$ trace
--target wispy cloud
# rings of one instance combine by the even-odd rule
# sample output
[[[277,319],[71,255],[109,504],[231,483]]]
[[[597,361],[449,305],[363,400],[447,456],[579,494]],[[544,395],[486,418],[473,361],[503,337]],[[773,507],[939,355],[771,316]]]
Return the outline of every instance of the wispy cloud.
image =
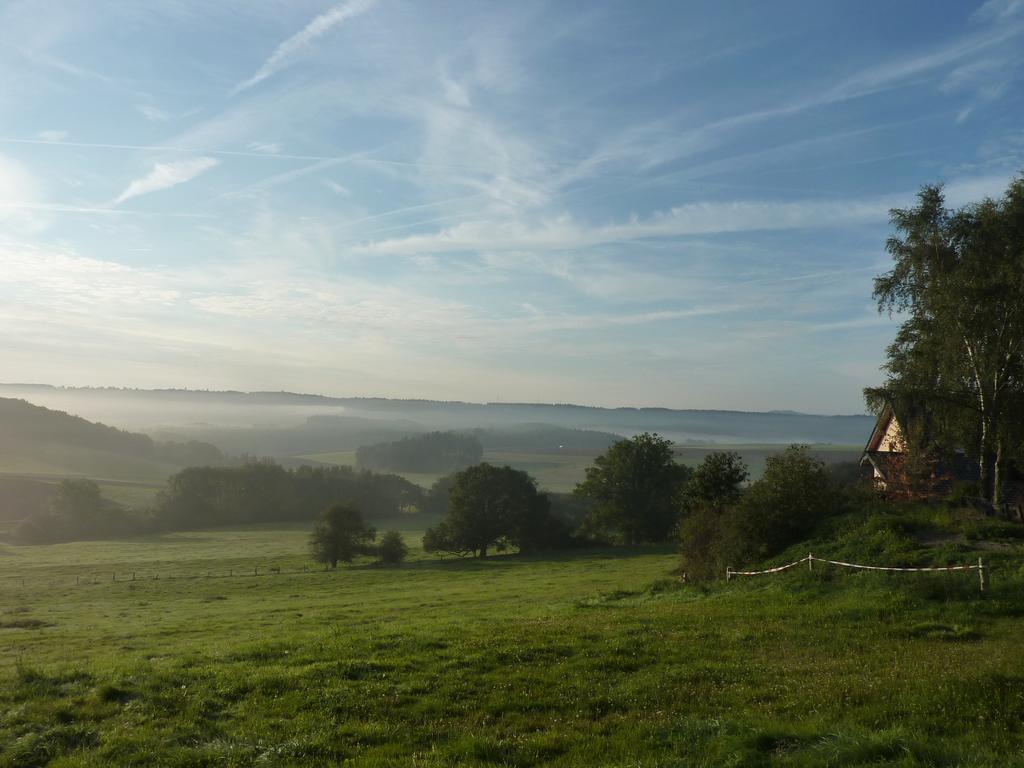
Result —
[[[536,251],[564,251],[651,238],[679,237],[734,232],[824,227],[861,222],[885,220],[889,208],[906,200],[897,196],[885,196],[871,199],[822,201],[814,200],[781,203],[765,201],[707,202],[681,205],[645,218],[633,218],[625,222],[595,226],[588,226],[566,215],[532,225],[519,221],[478,221],[462,223],[436,233],[379,241],[358,246],[354,251],[372,254],[407,255],[450,252],[519,250]]]
[[[987,0],[975,13],[973,17],[975,20],[986,21],[1001,21],[1016,15],[1024,13],[1024,0]]]
[[[196,159],[165,163],[157,163],[149,174],[139,179],[133,180],[115,200],[113,204],[118,205],[130,199],[146,194],[170,188],[189,181],[219,164],[218,160],[208,157],[201,157]]]
[[[67,140],[69,136],[68,130],[45,130],[38,133],[37,136],[40,140],[46,141],[59,142]]]
[[[376,0],[349,0],[314,18],[303,29],[280,44],[271,55],[252,76],[237,85],[231,92],[233,96],[265,80],[284,67],[301,51],[322,36],[348,19],[364,13],[372,7]]]
[[[274,154],[278,154],[282,152],[282,148],[281,145],[275,142],[265,142],[253,141],[248,144],[247,148],[252,151],[257,153]]]
[[[164,111],[152,105],[141,105],[137,107],[138,112],[147,120],[151,122],[164,122],[171,119],[171,115]]]

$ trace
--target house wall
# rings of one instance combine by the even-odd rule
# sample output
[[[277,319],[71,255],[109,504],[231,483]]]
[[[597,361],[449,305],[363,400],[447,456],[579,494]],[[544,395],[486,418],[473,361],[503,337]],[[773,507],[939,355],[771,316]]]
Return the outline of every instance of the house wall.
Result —
[[[902,452],[905,447],[902,432],[896,419],[890,418],[888,425],[877,449],[878,451],[891,452]]]

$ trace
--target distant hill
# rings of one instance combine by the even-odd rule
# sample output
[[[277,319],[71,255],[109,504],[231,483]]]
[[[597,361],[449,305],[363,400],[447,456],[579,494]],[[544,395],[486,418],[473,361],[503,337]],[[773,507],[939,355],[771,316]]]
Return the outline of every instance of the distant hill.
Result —
[[[0,398],[0,472],[10,474],[62,476],[83,475],[97,478],[161,480],[183,466],[198,464],[219,464],[224,462],[224,455],[213,445],[197,442],[158,442],[146,435],[122,430],[62,412],[35,405],[20,399]]]
[[[0,384],[0,394],[9,393],[49,407],[60,407],[99,420],[137,428],[165,428],[177,434],[197,436],[225,445],[213,435],[224,427],[257,428],[273,433],[286,426],[310,433],[320,428],[320,451],[396,439],[421,432],[443,430],[504,429],[529,424],[627,435],[652,430],[680,443],[695,442],[787,444],[793,442],[863,445],[875,420],[868,415],[816,415],[784,411],[762,412],[652,408],[603,408],[565,404],[451,402],[373,398],[342,398],[283,392],[219,392],[184,390],[154,390],[61,388],[39,385]],[[348,433],[363,432],[359,439],[348,439],[345,446],[325,446],[329,438],[323,433],[334,431]],[[331,416],[364,421],[342,424],[315,424],[313,420]],[[252,444],[251,434],[235,435],[235,444]],[[308,435],[292,435],[292,444],[298,446]]]

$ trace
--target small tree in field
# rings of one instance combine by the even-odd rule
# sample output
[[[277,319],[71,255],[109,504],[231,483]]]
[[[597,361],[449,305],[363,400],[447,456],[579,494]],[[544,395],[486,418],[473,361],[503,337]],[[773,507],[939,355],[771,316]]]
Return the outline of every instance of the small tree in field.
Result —
[[[339,561],[349,563],[359,554],[367,554],[371,551],[369,545],[376,537],[376,532],[373,528],[366,526],[358,509],[350,505],[338,504],[324,511],[321,515],[310,537],[310,547],[313,558],[318,562],[329,564],[334,569]]]
[[[388,531],[382,537],[378,546],[377,551],[380,562],[387,564],[398,564],[404,561],[408,554],[408,547],[400,532],[396,531]]]

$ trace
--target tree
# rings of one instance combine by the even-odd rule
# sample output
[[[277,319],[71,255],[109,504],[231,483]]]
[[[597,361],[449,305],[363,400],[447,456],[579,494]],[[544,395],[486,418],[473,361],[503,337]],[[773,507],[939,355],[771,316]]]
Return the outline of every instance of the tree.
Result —
[[[94,481],[87,479],[66,479],[61,481],[50,502],[50,511],[53,518],[63,523],[69,528],[79,530],[84,529],[95,523],[104,509],[104,503],[99,486]]]
[[[726,504],[699,499],[680,527],[682,566],[688,577],[699,581],[722,575],[727,565],[737,565],[771,556],[810,535],[823,519],[836,512],[837,493],[825,464],[809,455],[807,446],[793,445],[780,454],[767,459],[764,475],[743,495]]]
[[[723,560],[722,544],[725,528],[723,519],[742,494],[741,486],[750,477],[747,466],[737,452],[714,452],[707,455],[685,484],[683,495],[683,510],[685,514],[679,530],[684,572],[689,579],[704,581],[719,575],[727,564]]]
[[[764,474],[723,517],[723,548],[737,563],[770,556],[803,539],[824,519],[837,511],[835,507],[839,498],[825,463],[812,457],[805,445],[791,445],[781,454],[768,457]]]
[[[684,489],[684,494],[689,503],[704,502],[715,504],[727,504],[737,499],[741,493],[741,487],[749,478],[748,467],[737,452],[714,452],[707,455],[688,480]]]
[[[328,564],[334,569],[339,561],[349,563],[359,554],[367,554],[371,552],[369,545],[376,537],[376,531],[364,524],[361,514],[355,507],[345,504],[337,504],[325,510],[321,515],[311,534],[309,543],[312,555],[315,561]]]
[[[897,232],[885,245],[894,262],[893,269],[875,279],[874,294],[880,311],[897,312],[907,315],[887,353],[885,386],[864,391],[869,405],[877,412],[883,404],[926,413],[925,438],[930,446],[950,448],[958,442],[969,445],[978,463],[982,494],[996,505],[1001,502],[1004,467],[1010,452],[1020,447],[1021,433],[1010,423],[1021,403],[1024,386],[1024,233],[1024,177],[1014,180],[1001,200],[986,200],[954,211],[947,208],[941,186],[926,186],[919,192],[917,207],[891,210],[891,221]]]
[[[667,540],[678,520],[679,515],[678,500],[679,494],[689,476],[689,469],[675,462],[671,441],[654,434],[644,433],[631,438],[617,441],[586,470],[585,480],[576,486],[574,493],[579,497],[592,499],[595,503],[588,525],[599,530],[614,532],[629,544]]]
[[[398,564],[404,561],[408,554],[408,547],[400,532],[396,531],[388,531],[382,537],[377,549],[378,558],[382,563],[391,564]]]
[[[549,505],[546,495],[538,492],[536,481],[523,471],[482,463],[456,473],[449,490],[447,518],[438,525],[427,530],[424,536],[424,549],[429,552],[440,551],[486,557],[491,546],[501,550],[511,545],[526,550],[537,547],[549,515]]]

